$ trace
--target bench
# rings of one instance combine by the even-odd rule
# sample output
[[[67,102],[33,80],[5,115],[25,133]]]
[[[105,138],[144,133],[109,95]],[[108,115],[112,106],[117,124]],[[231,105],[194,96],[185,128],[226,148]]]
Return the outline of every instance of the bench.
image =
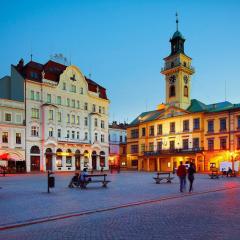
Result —
[[[84,176],[84,181],[80,182],[80,187],[86,189],[86,186],[91,183],[102,183],[102,187],[106,188],[108,183],[112,181],[106,180],[107,174],[92,174],[90,175]]]
[[[171,172],[158,172],[157,175],[157,177],[153,177],[153,178],[156,182],[156,184],[160,184],[161,181],[166,180],[167,183],[171,183],[172,179],[174,179],[174,177],[171,177]]]
[[[210,173],[209,175],[211,179],[215,179],[219,178],[219,174],[217,170],[213,170],[215,171],[212,171],[211,175]]]

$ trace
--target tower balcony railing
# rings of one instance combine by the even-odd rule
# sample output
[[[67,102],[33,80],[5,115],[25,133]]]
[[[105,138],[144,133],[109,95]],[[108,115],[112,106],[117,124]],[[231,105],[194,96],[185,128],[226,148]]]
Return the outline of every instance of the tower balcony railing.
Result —
[[[182,63],[178,63],[170,66],[165,66],[161,68],[161,71],[165,71],[170,69],[174,69],[173,68],[181,66],[190,70],[194,73],[195,72],[195,68],[191,66],[188,66]]]
[[[179,154],[194,153],[192,154],[196,153],[200,153],[205,150],[204,149],[203,147],[197,147],[193,148],[188,148],[184,149],[186,148],[176,149],[171,149],[152,151],[144,151],[144,156],[156,156],[170,154],[168,155],[173,154]]]

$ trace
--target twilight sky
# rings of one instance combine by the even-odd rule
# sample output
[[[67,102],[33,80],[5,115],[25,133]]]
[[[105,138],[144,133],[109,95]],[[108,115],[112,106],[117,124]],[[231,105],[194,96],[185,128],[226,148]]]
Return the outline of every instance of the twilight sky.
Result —
[[[108,96],[111,102],[110,108],[110,120],[125,121],[131,122],[139,113],[148,110],[154,110],[158,104],[165,101],[165,82],[160,70],[163,65],[163,60],[170,52],[170,46],[169,39],[175,31],[175,11],[179,13],[179,28],[186,40],[185,45],[185,53],[194,59],[192,63],[196,70],[192,80],[191,98],[195,98],[206,103],[225,101],[225,81],[227,100],[236,103],[240,103],[240,17],[240,0],[203,0],[199,1],[187,0],[50,0],[0,0],[0,77],[10,73],[10,65],[18,62],[20,58],[24,58],[25,62],[29,61],[32,51],[34,61],[44,63],[49,60],[50,55],[57,53],[62,53],[87,76],[91,73],[92,79],[107,88]]]

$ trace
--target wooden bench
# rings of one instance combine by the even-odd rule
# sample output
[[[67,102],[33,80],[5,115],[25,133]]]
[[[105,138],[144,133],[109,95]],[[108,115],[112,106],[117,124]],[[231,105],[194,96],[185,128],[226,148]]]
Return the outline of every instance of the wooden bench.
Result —
[[[158,172],[157,175],[157,177],[153,177],[153,178],[156,182],[156,184],[160,184],[161,181],[166,180],[167,183],[171,183],[172,179],[174,179],[174,177],[171,177],[171,172]]]
[[[210,173],[209,175],[211,179],[215,179],[219,178],[219,174],[217,170],[213,170],[215,171],[212,171],[211,175]]]
[[[91,183],[102,183],[102,187],[106,188],[108,183],[112,181],[106,180],[107,174],[92,174],[90,175],[84,176],[84,181],[80,182],[80,187],[82,188],[86,188],[87,185]]]

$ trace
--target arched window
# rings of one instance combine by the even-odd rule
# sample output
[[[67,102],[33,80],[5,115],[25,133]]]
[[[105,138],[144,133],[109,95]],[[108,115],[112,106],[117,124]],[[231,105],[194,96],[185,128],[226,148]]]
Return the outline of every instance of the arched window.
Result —
[[[40,154],[40,150],[38,146],[32,146],[30,152],[32,154]]]
[[[169,89],[169,97],[174,97],[175,95],[175,86],[173,85],[171,85]]]
[[[186,86],[184,86],[184,96],[187,97],[188,97],[188,87]]]
[[[66,165],[67,167],[71,167],[72,165],[72,153],[70,149],[69,149],[65,152],[67,152],[66,161]]]
[[[56,163],[57,167],[62,167],[62,150],[61,149],[57,149],[56,154]]]
[[[101,167],[105,167],[105,153],[106,152],[102,151],[100,153],[100,165]]]

